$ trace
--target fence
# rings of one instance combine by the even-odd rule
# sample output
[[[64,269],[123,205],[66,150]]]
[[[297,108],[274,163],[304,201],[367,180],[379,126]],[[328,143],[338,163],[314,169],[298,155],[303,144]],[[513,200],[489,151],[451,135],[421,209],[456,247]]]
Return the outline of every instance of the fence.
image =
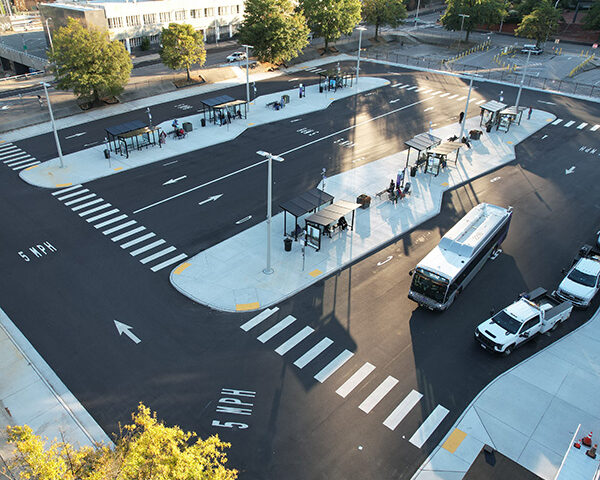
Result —
[[[392,51],[386,52],[367,51],[362,56],[370,59],[386,61],[411,66],[435,70],[450,71],[457,73],[475,74],[482,78],[504,82],[519,85],[522,77],[522,73],[516,73],[505,69],[485,68],[460,64],[456,65],[450,64],[445,66],[438,60],[432,60],[422,57],[413,57]],[[569,80],[560,80],[525,75],[524,86],[529,87],[556,91],[567,94],[574,94],[591,97],[600,97],[600,85],[596,85],[576,82]]]

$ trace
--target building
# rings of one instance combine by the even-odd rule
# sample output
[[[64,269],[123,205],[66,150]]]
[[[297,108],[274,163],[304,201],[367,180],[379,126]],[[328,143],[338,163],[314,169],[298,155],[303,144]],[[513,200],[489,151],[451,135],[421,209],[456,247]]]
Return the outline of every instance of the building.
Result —
[[[143,1],[103,0],[93,0],[85,2],[69,1],[38,4],[43,23],[47,29],[46,35],[67,24],[68,18],[77,18],[84,26],[107,30],[111,40],[120,40],[129,52],[134,48],[140,46],[144,37],[148,38],[151,43],[158,44],[160,40],[160,31],[171,23],[184,23],[192,25],[195,29],[202,32],[205,42],[211,43],[230,38],[236,33],[238,25],[242,22],[244,9],[243,0],[157,0]]]

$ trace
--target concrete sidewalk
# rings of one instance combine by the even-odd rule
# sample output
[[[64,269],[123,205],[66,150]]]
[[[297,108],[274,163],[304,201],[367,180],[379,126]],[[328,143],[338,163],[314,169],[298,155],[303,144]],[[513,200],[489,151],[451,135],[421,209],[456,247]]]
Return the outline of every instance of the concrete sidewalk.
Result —
[[[600,413],[598,409],[600,394],[600,309],[588,322],[573,332],[504,373],[483,389],[461,416],[441,443],[413,476],[413,480],[462,480],[485,443],[542,478],[549,480],[555,479],[566,451],[575,448],[569,443],[581,423],[578,439],[594,431],[592,443],[598,443],[600,428]],[[573,475],[563,470],[561,479],[594,480],[594,473],[600,468],[600,458],[594,459],[583,456],[582,461],[588,475]],[[573,451],[572,455],[583,455],[584,447]]]
[[[347,230],[334,234],[333,238],[323,238],[320,251],[306,246],[304,259],[300,242],[294,244],[291,252],[285,252],[283,246],[284,213],[273,216],[271,238],[273,275],[263,274],[266,263],[266,222],[254,226],[225,241],[202,252],[178,266],[171,272],[171,282],[176,289],[196,302],[224,311],[240,311],[261,309],[278,303],[390,242],[439,213],[443,192],[482,175],[515,159],[514,146],[556,118],[552,115],[536,109],[530,120],[524,119],[520,125],[512,125],[509,133],[499,132],[484,133],[479,141],[471,141],[472,149],[463,148],[455,165],[452,158],[438,177],[420,172],[414,178],[408,177],[412,187],[412,194],[394,204],[385,195],[378,199],[376,193],[382,191],[405,165],[407,152],[403,151],[328,178],[326,182],[326,192],[334,196],[334,200],[355,201],[358,195],[367,194],[373,199],[370,208],[357,210],[354,231]],[[453,124],[431,131],[434,135],[444,140],[460,133],[460,124]],[[467,119],[466,132],[479,127],[479,115]],[[289,216],[288,233],[293,229],[293,218]],[[304,222],[299,219],[299,225],[304,226]]]

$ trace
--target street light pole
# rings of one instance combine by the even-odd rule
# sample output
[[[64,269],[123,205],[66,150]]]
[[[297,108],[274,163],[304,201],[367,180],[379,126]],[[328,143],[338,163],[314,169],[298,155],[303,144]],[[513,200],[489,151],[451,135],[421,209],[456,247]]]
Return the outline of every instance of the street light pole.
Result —
[[[250,45],[241,45],[246,48],[245,49],[246,57],[246,88],[247,108],[249,109],[250,100],[249,87],[249,49],[254,47]]]
[[[49,28],[48,24],[48,20],[52,20],[51,16],[45,19],[46,28],[47,32],[51,49],[52,53],[54,53],[53,43],[51,34]]]
[[[360,26],[355,29],[359,30],[359,41],[357,57],[356,76],[356,83],[358,87],[359,74],[360,62],[361,45],[362,37],[362,32],[367,29],[366,28],[362,26]]]
[[[269,275],[273,273],[273,269],[271,266],[271,227],[272,205],[272,160],[283,162],[283,158],[265,151],[257,151],[256,153],[261,156],[268,158],[267,198],[267,254],[266,267],[263,271],[263,273]]]
[[[521,93],[525,78],[526,72],[530,58],[531,52],[529,49],[526,62],[523,72],[523,73],[519,87],[515,106],[518,114],[518,110],[520,99]]]
[[[471,76],[470,80],[469,89],[466,101],[464,113],[463,118],[463,120],[461,124],[461,131],[459,137],[459,141],[462,141],[463,135],[467,117],[467,113],[469,104],[473,81],[473,76]]]
[[[418,0],[417,8],[416,10],[415,23],[414,25],[416,28],[417,24],[419,11],[420,5],[420,0]]]
[[[52,109],[47,88],[49,85],[44,82],[40,82],[44,88],[46,98],[50,116],[54,135],[55,140],[60,161],[60,168],[64,168],[63,156],[57,132],[55,123]]]

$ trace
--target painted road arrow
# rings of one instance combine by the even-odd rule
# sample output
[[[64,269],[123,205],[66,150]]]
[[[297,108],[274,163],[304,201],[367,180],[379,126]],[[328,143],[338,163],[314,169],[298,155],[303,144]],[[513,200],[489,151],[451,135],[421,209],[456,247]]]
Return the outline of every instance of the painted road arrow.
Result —
[[[210,197],[203,201],[198,203],[198,205],[202,205],[207,203],[210,202],[218,200],[223,194],[219,194]]]
[[[186,178],[188,177],[184,175],[184,176],[176,178],[177,179],[171,179],[162,184],[164,185],[163,186],[176,183],[177,182]]]
[[[570,167],[569,169],[565,169],[565,174],[567,175],[573,173],[575,169],[575,166]]]
[[[245,217],[242,219],[235,222],[237,226],[238,225],[241,224],[251,219],[252,217],[252,215],[248,215],[250,216]]]
[[[64,137],[66,139],[74,138],[80,136],[84,135],[88,132],[83,132],[79,133]]]
[[[394,256],[389,256],[385,259],[387,260],[382,261],[377,263],[377,266],[381,266],[390,261],[393,257]]]
[[[115,325],[118,331],[119,335],[122,335],[124,332],[134,343],[138,344],[142,341],[130,331],[132,328],[131,326],[127,325],[116,320],[114,320]]]

